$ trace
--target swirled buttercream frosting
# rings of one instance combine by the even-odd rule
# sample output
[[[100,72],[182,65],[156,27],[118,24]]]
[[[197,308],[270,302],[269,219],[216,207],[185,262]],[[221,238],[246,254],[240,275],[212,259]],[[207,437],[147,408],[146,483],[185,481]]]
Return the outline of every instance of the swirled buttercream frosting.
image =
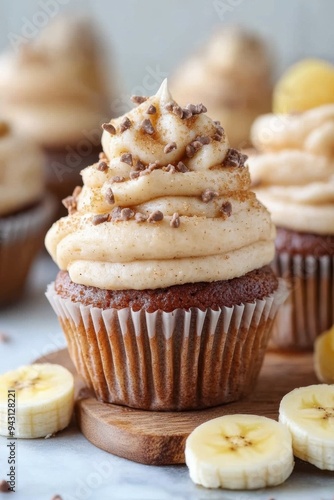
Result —
[[[42,197],[44,190],[44,185],[43,168],[44,158],[39,148],[34,144],[27,140],[14,134],[8,125],[5,121],[0,120],[0,217],[9,215],[30,205],[39,201]]]
[[[269,114],[258,118],[254,123],[252,129],[252,141],[259,154],[250,155],[248,162],[252,178],[258,197],[268,208],[276,225],[297,231],[323,235],[334,234],[334,106],[330,103],[296,115],[277,115]]]
[[[64,201],[69,210],[69,215],[55,223],[46,235],[46,247],[61,270],[67,270],[73,282],[105,289],[151,289],[193,282],[226,280],[237,277],[269,263],[274,255],[274,229],[269,213],[250,190],[250,178],[244,155],[230,148],[223,128],[205,114],[206,108],[201,104],[181,107],[172,99],[165,80],[156,95],[149,98],[134,97],[137,106],[127,114],[104,125],[102,140],[103,150],[99,162],[82,171],[83,185]]]

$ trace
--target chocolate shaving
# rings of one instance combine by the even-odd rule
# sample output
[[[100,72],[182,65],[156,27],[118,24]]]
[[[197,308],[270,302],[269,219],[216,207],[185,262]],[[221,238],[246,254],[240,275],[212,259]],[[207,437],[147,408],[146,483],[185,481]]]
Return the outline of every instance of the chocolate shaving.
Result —
[[[195,155],[196,151],[192,144],[188,144],[186,147],[186,156],[189,158],[191,158]]]
[[[97,168],[97,170],[101,171],[105,172],[104,171],[108,170],[108,166],[106,162],[104,161],[99,161]]]
[[[137,160],[137,161],[134,168],[139,171],[145,170],[146,167],[145,166],[140,160]]]
[[[167,154],[171,152],[172,151],[177,149],[177,146],[175,142],[171,142],[167,144],[164,148],[164,153]]]
[[[128,208],[123,208],[122,210],[121,208],[120,219],[121,220],[126,221],[132,218],[135,214],[135,213],[132,209]]]
[[[63,500],[61,496],[60,495],[57,495],[53,496],[51,500]]]
[[[116,130],[114,126],[110,123],[104,123],[103,125],[102,123],[102,128],[109,133],[109,134],[114,135],[116,134]]]
[[[230,217],[232,213],[232,206],[230,202],[224,202],[221,207],[220,210],[220,212],[224,215],[228,217]]]
[[[210,137],[206,136],[200,136],[196,138],[196,141],[199,141],[202,145],[206,145],[210,143],[211,142]]]
[[[121,208],[118,206],[112,210],[111,215],[112,220],[115,221],[120,220],[121,214]]]
[[[145,96],[132,95],[130,98],[131,101],[136,104],[140,104],[144,102],[149,98]]]
[[[135,215],[135,221],[138,223],[143,222],[147,220],[148,216],[139,212],[138,211]]]
[[[150,214],[148,218],[148,222],[152,223],[157,222],[163,220],[164,216],[162,212],[158,210],[156,210]]]
[[[131,122],[128,117],[125,117],[122,121],[120,125],[120,133],[124,133],[123,132],[131,127]]]
[[[93,225],[98,225],[102,223],[106,222],[110,220],[110,218],[109,214],[98,214],[100,215],[95,215],[92,220]]]
[[[140,175],[140,171],[131,170],[129,175],[131,180],[138,178]]]
[[[155,114],[157,110],[156,109],[156,108],[152,103],[147,110],[146,113],[151,115]]]
[[[171,221],[170,222],[170,226],[174,228],[178,228],[180,225],[180,218],[178,213],[176,212],[175,212],[172,217]]]
[[[204,190],[201,195],[201,198],[204,203],[208,203],[209,202],[213,199],[218,196],[218,193],[215,191],[209,188],[208,188]]]
[[[212,139],[215,141],[219,141],[217,142],[221,141],[222,137],[220,134],[216,133],[212,136]]]
[[[130,153],[125,153],[121,155],[120,160],[122,162],[127,164],[131,166],[133,165],[133,161],[132,154]]]
[[[181,161],[180,160],[176,166],[176,170],[179,172],[184,173],[189,172],[189,170],[187,166]]]
[[[115,202],[115,200],[113,192],[111,188],[109,187],[106,192],[105,197],[106,202],[111,205],[113,205]]]
[[[141,129],[146,133],[150,135],[154,134],[155,130],[150,120],[151,119],[144,119],[141,124]]]
[[[241,153],[237,150],[233,148],[229,148],[231,149],[228,149],[227,153],[222,163],[223,168],[224,167],[244,167],[244,165],[248,157],[247,155]]]
[[[189,109],[185,108],[183,108],[182,111],[182,119],[188,119],[192,117],[192,113]]]
[[[114,176],[113,178],[112,176],[111,182],[113,183],[117,183],[124,182],[125,180],[125,178],[121,176]]]

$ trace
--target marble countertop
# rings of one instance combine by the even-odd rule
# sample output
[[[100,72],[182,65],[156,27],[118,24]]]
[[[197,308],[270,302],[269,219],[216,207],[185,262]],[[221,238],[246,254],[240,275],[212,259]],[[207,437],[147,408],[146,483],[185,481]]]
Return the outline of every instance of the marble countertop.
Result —
[[[298,462],[292,475],[284,484],[279,487],[251,492],[244,491],[230,492],[226,490],[207,490],[195,486],[190,479],[186,466],[171,466],[165,467],[145,466],[108,454],[89,443],[73,423],[69,428],[50,439],[22,440],[17,441],[16,493],[11,497],[7,494],[0,493],[0,498],[11,498],[18,500],[51,500],[55,494],[61,495],[64,500],[170,500],[334,500],[334,472],[323,472],[310,465]],[[56,318],[44,295],[46,284],[54,279],[56,272],[54,264],[43,254],[36,263],[32,271],[25,296],[18,304],[0,312],[0,332],[7,334],[9,338],[8,342],[0,344],[0,373],[12,369],[65,346],[65,342]],[[0,437],[0,480],[5,478],[8,471],[6,438]]]

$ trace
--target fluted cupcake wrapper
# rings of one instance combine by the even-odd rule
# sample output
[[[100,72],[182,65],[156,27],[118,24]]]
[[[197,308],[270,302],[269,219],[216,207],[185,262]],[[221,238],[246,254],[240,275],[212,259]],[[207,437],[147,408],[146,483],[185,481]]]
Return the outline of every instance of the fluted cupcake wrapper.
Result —
[[[26,210],[14,215],[0,218],[0,304],[8,303],[15,299],[21,294],[28,272],[33,260],[37,253],[42,247],[44,238],[47,228],[52,220],[52,216],[55,210],[55,203],[54,198],[46,198],[34,207]]]
[[[281,281],[279,288],[273,295],[261,300],[218,310],[193,308],[188,311],[177,309],[169,313],[158,311],[149,314],[143,310],[136,312],[128,308],[104,310],[72,302],[57,295],[53,284],[49,285],[46,295],[59,319],[66,337],[70,355],[79,373],[102,401],[148,410],[181,410],[205,408],[236,400],[250,392],[254,386],[261,367],[271,328],[278,307],[286,297],[286,285]]]
[[[277,275],[286,279],[289,285],[291,292],[288,299],[280,309],[278,313],[274,324],[270,347],[286,349],[312,349],[315,340],[318,335],[331,327],[334,323],[334,256],[315,257],[311,256],[291,255],[287,253],[278,253],[275,258],[273,266]]]

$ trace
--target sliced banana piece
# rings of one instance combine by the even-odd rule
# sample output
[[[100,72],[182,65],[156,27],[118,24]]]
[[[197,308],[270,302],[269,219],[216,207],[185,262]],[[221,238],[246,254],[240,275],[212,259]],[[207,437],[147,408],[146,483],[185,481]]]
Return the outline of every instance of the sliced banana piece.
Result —
[[[295,389],[283,397],[279,410],[279,421],[287,427],[291,433],[292,437],[293,449],[295,456],[316,466],[321,469],[334,470],[334,385],[319,384]]]
[[[74,382],[73,375],[62,366],[54,364],[34,364],[21,367],[13,371],[0,375],[0,435],[21,438],[31,438],[44,437],[59,431],[68,426],[73,412],[74,398]],[[12,389],[16,392],[7,392]]]
[[[206,422],[195,428],[186,440],[185,456],[191,479],[197,484],[210,488],[245,489],[254,489],[281,484],[289,477],[293,469],[294,464],[291,435],[285,427],[274,420],[261,416],[241,414],[233,414],[220,417]]]
[[[332,384],[330,383],[334,383],[334,325],[330,330],[325,332],[318,336],[315,342],[314,347],[314,368],[318,379],[322,382]]]

